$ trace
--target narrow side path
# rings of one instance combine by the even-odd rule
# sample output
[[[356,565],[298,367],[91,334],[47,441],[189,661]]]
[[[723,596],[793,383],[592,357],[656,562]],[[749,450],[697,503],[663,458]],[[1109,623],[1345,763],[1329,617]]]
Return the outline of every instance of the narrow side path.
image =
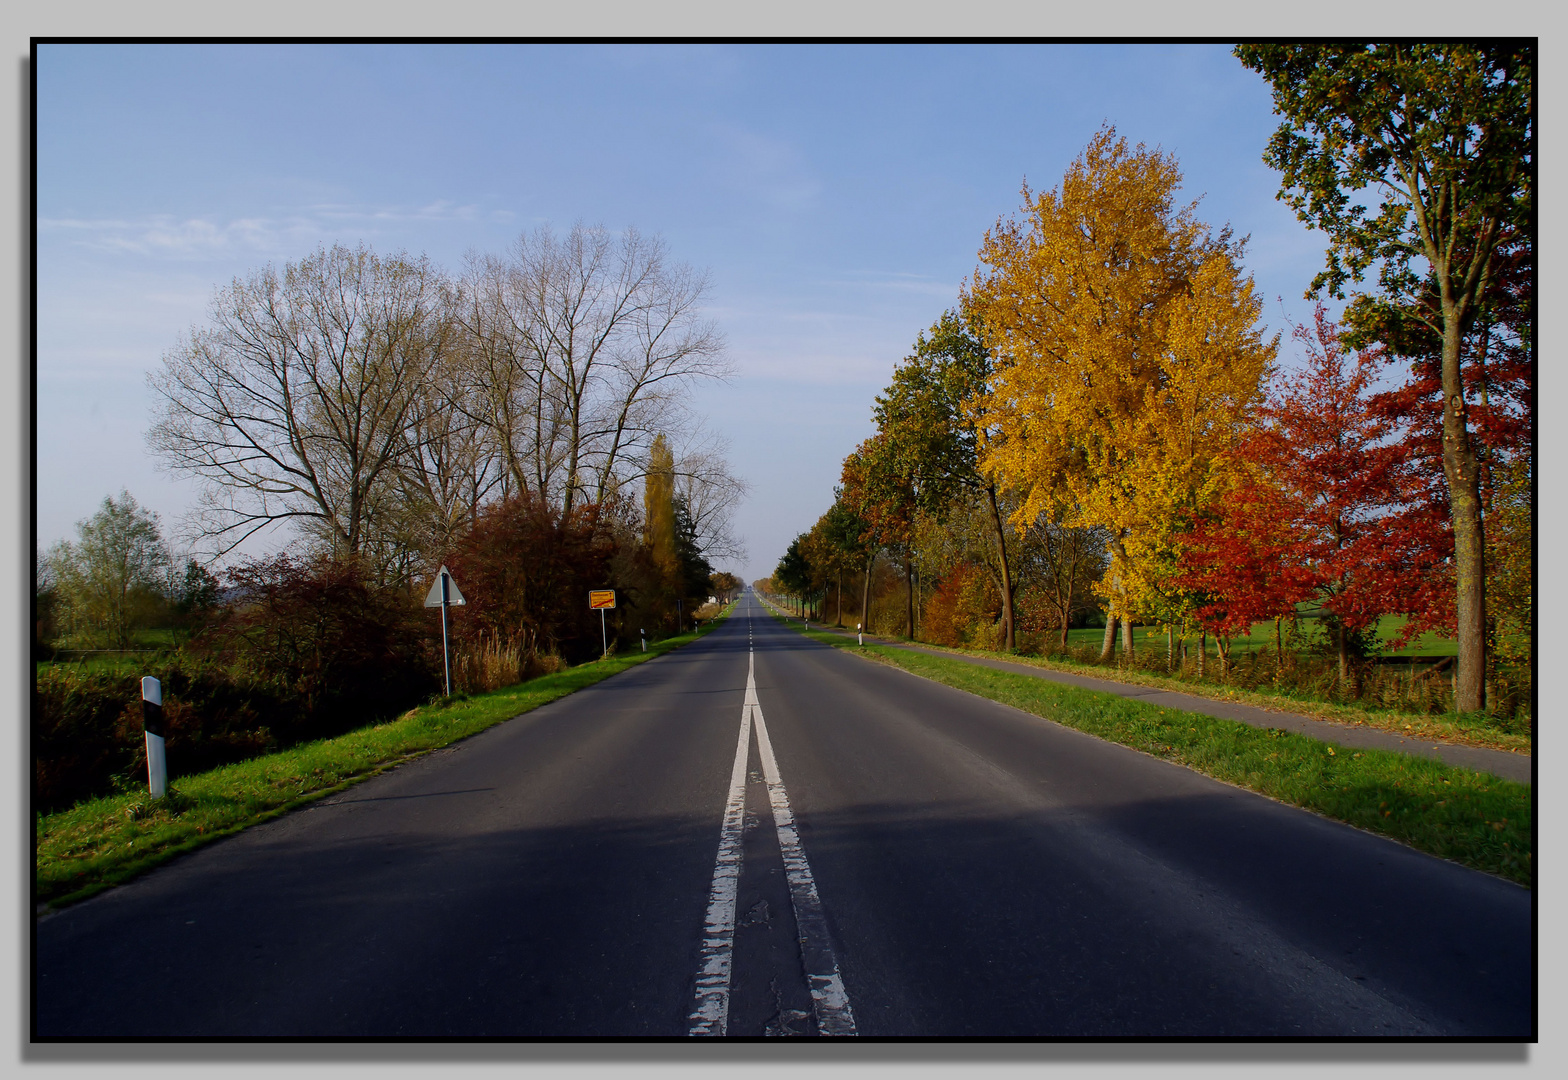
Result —
[[[1254,727],[1286,730],[1342,746],[1388,750],[1420,755],[1527,785],[1532,783],[1534,756],[1414,738],[1374,728],[1342,724],[1240,703],[1053,670],[1010,661],[972,656],[877,638],[867,638],[875,644],[938,656],[1129,698],[1138,698],[1161,706],[1242,722]],[[851,634],[819,623],[815,628],[834,633]]]

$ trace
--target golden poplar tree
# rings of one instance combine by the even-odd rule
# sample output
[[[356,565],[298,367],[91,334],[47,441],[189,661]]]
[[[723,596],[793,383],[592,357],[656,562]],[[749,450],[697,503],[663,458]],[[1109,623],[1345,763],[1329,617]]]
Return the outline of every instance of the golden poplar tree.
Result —
[[[969,406],[985,413],[989,434],[981,448],[981,469],[1024,497],[1015,521],[1023,527],[1043,513],[1058,515],[1065,526],[1102,526],[1110,535],[1113,564],[1103,586],[1113,615],[1171,620],[1183,604],[1166,585],[1179,561],[1179,534],[1190,514],[1226,489],[1234,467],[1225,454],[1258,398],[1279,340],[1264,341],[1257,321],[1262,306],[1239,263],[1244,243],[1197,220],[1194,203],[1178,208],[1174,198],[1182,177],[1174,157],[1139,146],[1132,148],[1107,125],[1068,170],[1059,188],[1036,195],[1025,186],[1022,212],[987,233],[979,254],[980,265],[961,299],[984,333],[997,365],[989,390]]]
[[[645,528],[645,541],[659,570],[666,588],[673,588],[678,576],[674,503],[674,460],[665,435],[657,435],[651,447],[644,492]]]

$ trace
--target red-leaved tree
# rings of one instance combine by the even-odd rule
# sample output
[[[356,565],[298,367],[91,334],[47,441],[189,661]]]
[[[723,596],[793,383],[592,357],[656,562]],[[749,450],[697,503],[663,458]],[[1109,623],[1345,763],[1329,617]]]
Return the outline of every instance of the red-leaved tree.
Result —
[[[1349,678],[1351,658],[1374,646],[1376,621],[1385,613],[1410,615],[1400,640],[1451,617],[1452,587],[1444,579],[1442,534],[1447,520],[1431,506],[1423,473],[1412,467],[1411,447],[1398,421],[1376,406],[1375,380],[1384,358],[1378,348],[1349,352],[1340,342],[1338,329],[1319,304],[1312,328],[1297,326],[1294,335],[1307,353],[1304,369],[1277,377],[1259,414],[1260,425],[1243,440],[1238,452],[1251,466],[1251,479],[1194,528],[1188,539],[1190,571],[1183,583],[1205,598],[1197,614],[1206,627],[1220,634],[1243,633],[1252,623],[1292,613],[1297,602],[1316,600],[1338,655],[1341,677]]]

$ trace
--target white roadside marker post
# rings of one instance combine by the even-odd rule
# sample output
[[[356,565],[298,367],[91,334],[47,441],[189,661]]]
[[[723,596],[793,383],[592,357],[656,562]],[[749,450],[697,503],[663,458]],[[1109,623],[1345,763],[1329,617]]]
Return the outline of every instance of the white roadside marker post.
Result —
[[[861,631],[863,625],[857,621],[857,644],[863,646],[863,634]]]
[[[158,678],[148,676],[142,679],[142,696],[144,735],[148,767],[150,796],[155,799],[164,797],[167,790],[167,773],[161,693],[161,684]]]
[[[640,628],[639,632],[641,640],[642,652],[646,653],[647,649],[645,633],[645,629]]]

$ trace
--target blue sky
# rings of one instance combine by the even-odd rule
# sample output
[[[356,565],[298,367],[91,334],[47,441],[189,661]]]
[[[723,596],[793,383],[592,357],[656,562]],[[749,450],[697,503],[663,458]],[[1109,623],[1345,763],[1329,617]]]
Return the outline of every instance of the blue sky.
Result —
[[[1049,189],[1102,123],[1178,157],[1201,218],[1251,236],[1247,265],[1263,294],[1271,330],[1311,313],[1301,293],[1322,262],[1323,242],[1274,199],[1278,179],[1260,160],[1276,122],[1264,82],[1218,45],[215,46],[42,45],[37,61],[37,542],[47,547],[122,487],[162,515],[168,532],[195,501],[194,487],[161,474],[143,442],[152,404],[143,379],[186,329],[202,321],[214,287],[269,262],[285,263],[333,241],[421,253],[455,271],[467,250],[498,251],[540,223],[564,230],[576,221],[662,234],[674,258],[710,272],[709,314],[723,328],[738,375],[699,399],[753,490],[736,517],[751,558],[735,568],[749,580],[769,573],[786,543],[828,507],[842,457],[870,432],[871,401],[920,331],[956,300],[986,229],[1018,208],[1021,181]]]

